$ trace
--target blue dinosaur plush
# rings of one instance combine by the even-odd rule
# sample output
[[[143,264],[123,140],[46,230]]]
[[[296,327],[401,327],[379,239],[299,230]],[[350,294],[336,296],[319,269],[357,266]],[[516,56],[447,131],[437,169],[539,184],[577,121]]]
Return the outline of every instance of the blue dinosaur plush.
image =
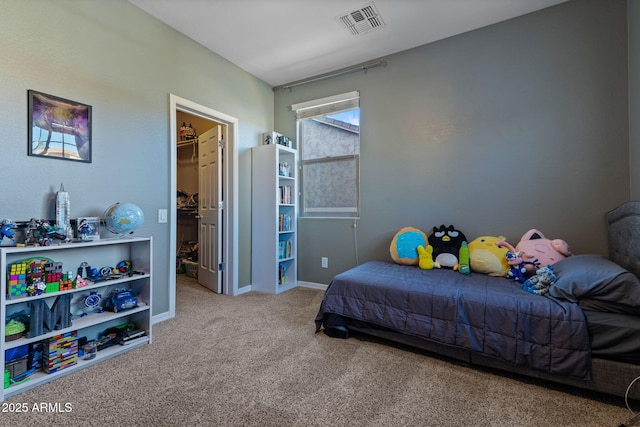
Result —
[[[549,288],[558,280],[554,272],[552,264],[536,270],[536,274],[525,281],[522,285],[522,289],[530,293],[538,295],[545,295],[549,290]]]

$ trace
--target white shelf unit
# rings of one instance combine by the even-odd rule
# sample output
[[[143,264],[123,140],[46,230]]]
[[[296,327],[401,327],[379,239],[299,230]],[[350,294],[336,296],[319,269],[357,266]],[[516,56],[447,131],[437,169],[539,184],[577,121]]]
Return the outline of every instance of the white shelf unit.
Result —
[[[0,257],[2,293],[0,301],[0,314],[3,320],[0,327],[1,358],[3,369],[5,365],[5,352],[24,345],[38,342],[64,333],[77,331],[77,337],[85,337],[89,340],[95,340],[108,328],[127,323],[133,323],[136,329],[146,331],[146,335],[140,339],[136,339],[127,345],[115,345],[99,351],[93,360],[84,360],[79,356],[77,363],[50,374],[40,370],[32,373],[27,381],[14,384],[2,391],[1,400],[25,391],[47,382],[152,342],[151,314],[152,278],[152,237],[124,237],[76,243],[65,243],[56,245],[39,247],[0,247]],[[84,287],[63,291],[45,293],[35,296],[8,297],[8,266],[27,258],[47,258],[57,262],[62,262],[63,271],[72,271],[75,278],[78,267],[84,262],[98,269],[108,266],[115,267],[120,261],[130,260],[135,274],[112,280],[99,281]],[[72,318],[70,327],[50,331],[30,338],[24,337],[10,341],[5,340],[6,317],[16,312],[23,311],[29,312],[28,303],[39,299],[44,301],[50,307],[57,297],[65,294],[72,294],[71,305]],[[84,297],[94,291],[102,295],[104,300],[112,289],[130,289],[139,302],[138,308],[116,312],[105,311],[101,313],[93,310],[81,317]]]
[[[296,150],[279,144],[268,144],[252,148],[252,290],[275,294],[283,292],[297,286],[297,232],[298,198],[297,167],[298,155]]]

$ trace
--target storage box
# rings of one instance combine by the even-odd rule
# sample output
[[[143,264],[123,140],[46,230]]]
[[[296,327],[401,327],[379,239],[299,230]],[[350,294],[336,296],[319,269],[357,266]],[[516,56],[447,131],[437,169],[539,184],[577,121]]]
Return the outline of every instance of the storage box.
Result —
[[[198,263],[192,261],[186,260],[185,259],[182,263],[185,268],[185,274],[190,277],[197,278],[198,276]]]
[[[5,364],[5,369],[9,371],[10,378],[14,378],[24,373],[28,370],[28,356],[23,357],[19,358]]]
[[[8,362],[13,361],[13,360],[27,356],[29,352],[29,346],[30,345],[26,344],[21,346],[5,350],[5,361]]]

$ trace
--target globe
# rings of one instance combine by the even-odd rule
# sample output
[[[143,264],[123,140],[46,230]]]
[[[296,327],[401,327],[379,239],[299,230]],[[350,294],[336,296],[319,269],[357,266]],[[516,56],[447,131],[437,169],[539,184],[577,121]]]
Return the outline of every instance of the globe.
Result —
[[[115,203],[106,209],[104,215],[105,227],[112,233],[120,235],[130,234],[139,228],[144,223],[144,214],[141,208],[134,204],[130,203]]]

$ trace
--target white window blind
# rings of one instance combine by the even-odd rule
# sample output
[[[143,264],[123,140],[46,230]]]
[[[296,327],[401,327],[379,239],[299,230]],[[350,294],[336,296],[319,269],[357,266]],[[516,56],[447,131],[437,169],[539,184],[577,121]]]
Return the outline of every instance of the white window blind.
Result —
[[[322,116],[342,111],[350,110],[359,107],[359,92],[357,91],[347,93],[328,97],[306,102],[291,105],[291,110],[296,112],[296,118],[299,120]]]

